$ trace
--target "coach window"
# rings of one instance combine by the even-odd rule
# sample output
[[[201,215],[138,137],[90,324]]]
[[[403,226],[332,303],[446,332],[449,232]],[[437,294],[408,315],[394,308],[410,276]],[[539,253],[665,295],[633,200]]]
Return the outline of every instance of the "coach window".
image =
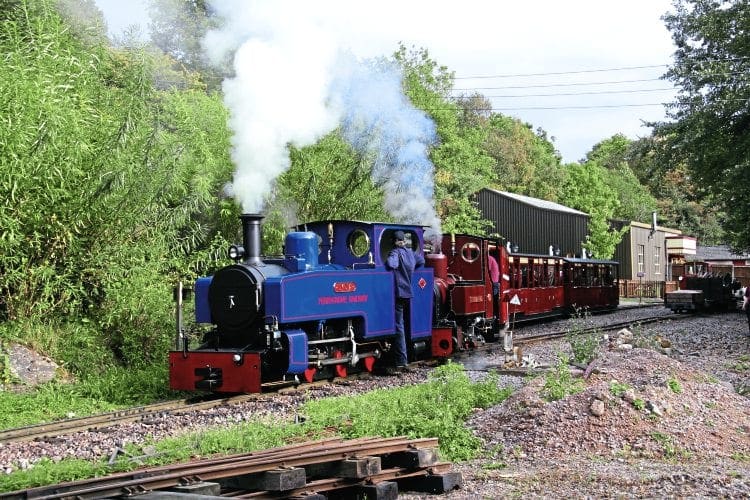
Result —
[[[586,268],[577,264],[574,271],[575,273],[575,279],[574,286],[586,286],[587,277]]]
[[[512,288],[522,288],[525,279],[522,275],[525,269],[521,267],[519,260],[515,259],[510,262],[511,269],[512,275]]]
[[[614,284],[614,275],[612,269],[612,265],[606,265],[604,272],[605,272],[604,279],[604,285],[606,286],[610,286]]]
[[[510,288],[518,288],[518,271],[516,263],[514,257],[509,257],[508,260],[509,271],[510,281]]]
[[[350,252],[356,257],[363,257],[370,249],[370,239],[367,233],[360,229],[356,229],[349,234],[348,239],[348,247]]]
[[[546,274],[545,278],[546,282],[546,286],[555,286],[556,284],[555,279],[556,275],[555,268],[555,264],[552,262],[548,262]]]
[[[539,259],[535,259],[533,264],[533,268],[531,286],[536,287],[543,286],[542,275],[543,277],[543,265]]]

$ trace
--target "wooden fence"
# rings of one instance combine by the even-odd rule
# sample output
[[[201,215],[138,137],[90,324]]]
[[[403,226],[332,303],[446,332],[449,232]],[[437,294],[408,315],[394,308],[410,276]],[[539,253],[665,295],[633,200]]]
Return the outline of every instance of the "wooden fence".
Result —
[[[658,281],[636,280],[620,280],[619,282],[619,293],[621,297],[632,298],[636,298],[640,297],[647,298],[663,298],[666,292],[677,290],[677,281]]]

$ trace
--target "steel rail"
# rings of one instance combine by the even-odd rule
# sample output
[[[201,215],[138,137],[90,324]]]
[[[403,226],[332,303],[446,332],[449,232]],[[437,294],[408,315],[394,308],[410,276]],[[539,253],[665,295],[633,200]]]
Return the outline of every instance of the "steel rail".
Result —
[[[109,476],[13,492],[0,498],[49,500],[70,498],[83,499],[97,499],[176,487],[198,481],[212,481],[251,474],[266,472],[271,470],[340,461],[349,458],[382,455],[421,449],[438,448],[438,438],[409,439],[404,437],[388,438],[365,438],[347,441],[333,439],[288,446],[280,449],[262,450],[258,452],[238,455],[117,474]]]
[[[537,334],[532,334],[513,337],[514,344],[527,345],[538,342],[569,336],[585,335],[600,332],[619,330],[623,328],[633,327],[635,325],[642,325],[674,320],[680,320],[692,317],[691,315],[668,315],[654,316],[603,325],[594,326],[590,326],[578,329],[568,329],[560,331]]]
[[[73,418],[9,429],[0,431],[0,443],[20,442],[46,439],[68,433],[96,430],[109,427],[113,425],[144,420],[151,416],[174,411],[205,409],[218,406],[239,403],[257,398],[258,394],[243,394],[243,395],[195,400],[189,399],[168,401],[103,413],[89,416]]]

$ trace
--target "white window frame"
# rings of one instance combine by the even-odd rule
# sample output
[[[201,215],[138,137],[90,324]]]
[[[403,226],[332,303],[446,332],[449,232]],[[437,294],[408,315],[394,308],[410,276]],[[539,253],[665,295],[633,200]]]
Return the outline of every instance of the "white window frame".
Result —
[[[643,274],[644,270],[645,245],[642,245],[638,244],[637,247],[638,252],[637,257],[637,271]]]

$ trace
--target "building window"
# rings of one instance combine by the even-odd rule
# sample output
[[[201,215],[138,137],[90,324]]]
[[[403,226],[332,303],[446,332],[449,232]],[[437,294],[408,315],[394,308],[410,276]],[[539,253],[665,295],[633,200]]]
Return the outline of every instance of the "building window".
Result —
[[[644,272],[644,265],[645,249],[645,245],[637,245],[638,254],[637,255],[637,272],[642,273]]]
[[[654,247],[654,273],[657,275],[661,274],[660,273],[660,247]]]

